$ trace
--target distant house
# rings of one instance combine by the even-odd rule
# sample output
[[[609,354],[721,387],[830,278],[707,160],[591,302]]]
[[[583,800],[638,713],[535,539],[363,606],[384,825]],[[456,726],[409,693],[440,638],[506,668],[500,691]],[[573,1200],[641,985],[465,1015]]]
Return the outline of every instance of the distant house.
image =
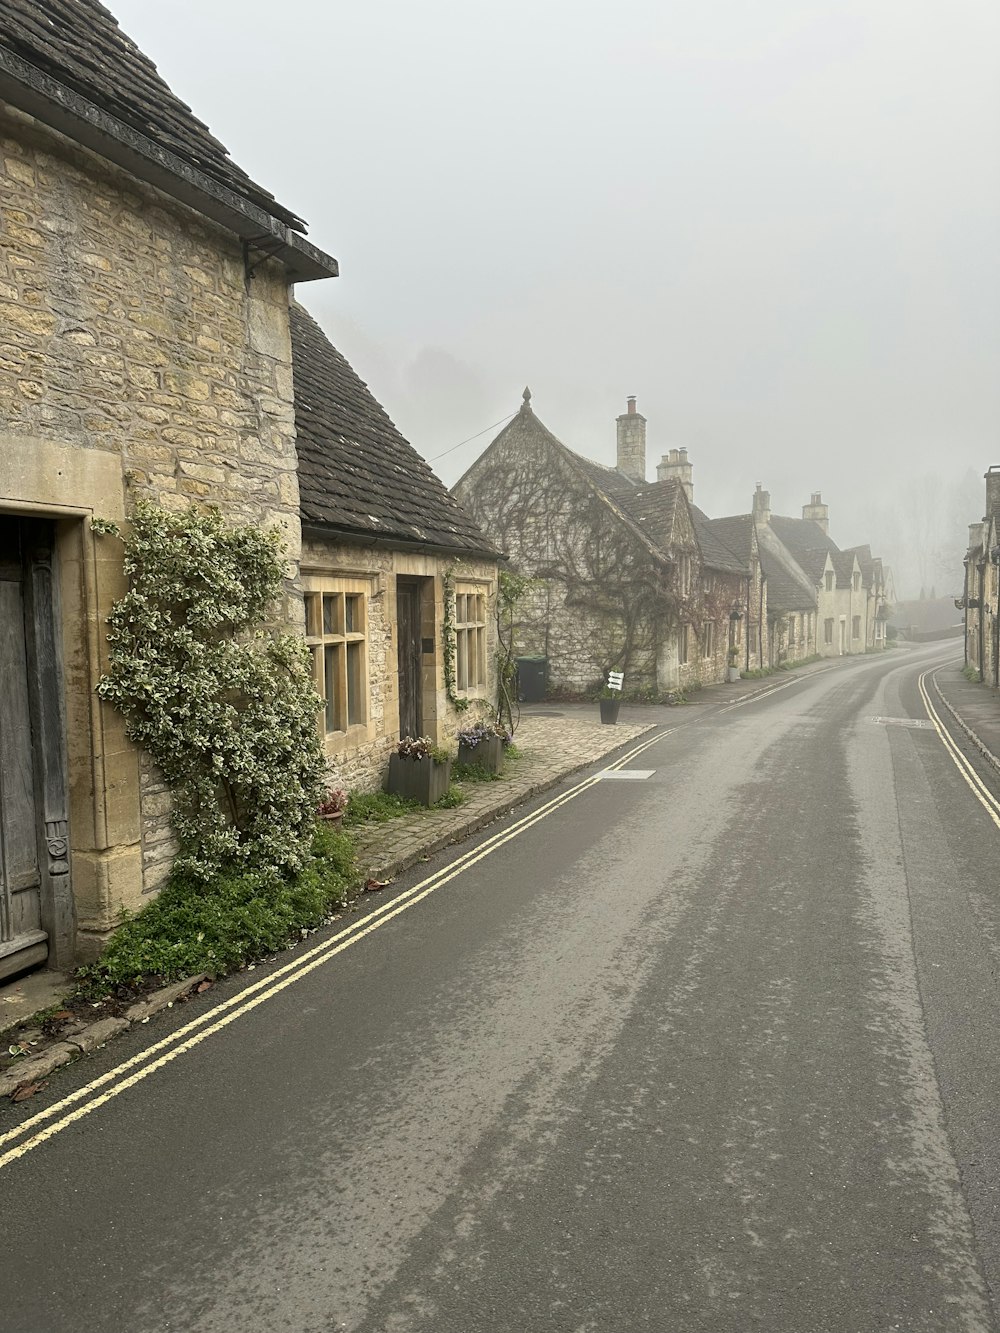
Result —
[[[994,686],[1000,685],[1000,465],[990,467],[985,476],[986,484],[985,511],[983,519],[969,525],[969,544],[965,559],[965,575],[963,595],[957,604],[964,619],[965,661],[978,672],[981,680]]]
[[[301,578],[307,633],[317,688],[327,703],[320,724],[335,783],[369,789],[380,787],[390,747],[402,735],[431,735],[438,744],[451,739],[462,719],[488,712],[495,697],[495,602],[499,553],[396,427],[359,377],[304,309],[294,304],[290,310],[302,542]],[[445,658],[450,656],[452,682],[449,690]]]
[[[813,643],[811,651],[827,657],[862,653],[884,646],[884,585],[881,562],[873,558],[867,546],[841,551],[829,536],[828,508],[817,491],[803,508],[800,519],[771,514],[768,494],[759,488],[754,507],[763,547],[784,574],[793,575],[796,589],[804,586],[813,589],[815,611],[802,607],[788,608],[798,629],[797,639]],[[808,618],[815,614],[815,629]]]
[[[731,611],[744,605],[748,568],[706,528],[707,519],[691,503],[691,467],[684,450],[675,450],[658,465],[656,482],[646,482],[646,423],[631,398],[617,422],[617,466],[600,466],[569,449],[535,416],[527,389],[520,409],[454,488],[454,493],[492,542],[506,552],[515,568],[537,580],[518,624],[520,650],[547,658],[550,688],[575,692],[594,690],[609,668],[625,672],[625,691],[653,694],[724,678],[734,624]]]

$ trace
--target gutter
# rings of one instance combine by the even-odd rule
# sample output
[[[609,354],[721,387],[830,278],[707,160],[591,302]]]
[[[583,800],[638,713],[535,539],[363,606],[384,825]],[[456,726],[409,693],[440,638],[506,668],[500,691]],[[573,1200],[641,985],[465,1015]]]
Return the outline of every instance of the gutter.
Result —
[[[339,276],[338,262],[272,214],[161,146],[4,47],[0,49],[0,99],[116,165],[235,234],[249,247],[281,261],[291,282]]]
[[[346,529],[303,523],[301,527],[302,535],[317,540],[335,540],[378,549],[401,550],[445,556],[455,559],[466,558],[506,564],[510,556],[496,550],[456,547],[432,542],[378,535]]]

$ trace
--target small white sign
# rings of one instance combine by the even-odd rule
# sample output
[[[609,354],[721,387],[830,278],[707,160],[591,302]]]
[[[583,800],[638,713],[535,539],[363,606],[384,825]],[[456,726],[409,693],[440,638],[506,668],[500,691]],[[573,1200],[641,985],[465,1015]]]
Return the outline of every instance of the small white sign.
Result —
[[[607,680],[608,688],[615,690],[621,691],[623,686],[624,673],[609,671]]]

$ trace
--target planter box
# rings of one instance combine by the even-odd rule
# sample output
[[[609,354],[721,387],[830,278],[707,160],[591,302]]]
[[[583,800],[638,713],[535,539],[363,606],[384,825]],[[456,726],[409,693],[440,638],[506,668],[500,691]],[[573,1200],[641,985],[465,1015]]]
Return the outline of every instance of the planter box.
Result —
[[[451,760],[437,764],[432,758],[415,759],[392,753],[390,760],[386,791],[402,798],[416,801],[430,807],[448,791],[451,777]]]
[[[476,746],[470,747],[460,743],[459,746],[457,762],[464,765],[474,765],[492,774],[499,774],[503,771],[505,751],[501,738],[496,736],[479,742]]]
[[[614,699],[599,699],[601,720],[602,724],[617,724],[621,701],[619,697]]]

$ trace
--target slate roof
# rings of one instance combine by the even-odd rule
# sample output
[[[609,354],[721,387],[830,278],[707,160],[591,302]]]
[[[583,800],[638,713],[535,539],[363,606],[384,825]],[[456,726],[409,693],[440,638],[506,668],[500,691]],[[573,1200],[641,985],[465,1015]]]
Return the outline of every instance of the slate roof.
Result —
[[[748,544],[743,550],[743,532],[732,532],[737,544],[730,546],[726,539],[729,530],[724,526],[730,521],[725,519],[713,520],[692,503],[691,508],[695,529],[705,566],[713,570],[746,575],[750,573],[751,550]]]
[[[854,563],[854,551],[836,551],[832,556],[838,586],[850,587],[853,581]]]
[[[791,574],[762,541],[760,549],[761,566],[767,582],[767,600],[768,610],[783,613],[799,611],[811,611],[816,609],[816,599],[815,590],[811,589]]]
[[[174,95],[153,64],[119,27],[112,14],[95,0],[0,0],[0,45],[83,98],[296,231],[305,232],[305,224],[239,168],[222,145],[184,102]]]
[[[639,484],[629,483],[628,490],[617,497],[618,501],[651,542],[665,553],[680,542],[681,497],[682,487],[678,479],[672,478],[650,483]]]
[[[499,552],[400,432],[360,378],[303,307],[293,304],[290,308],[301,516],[304,525],[359,539],[381,539],[387,546],[416,544],[496,559]]]
[[[870,587],[874,580],[876,558],[872,557],[870,545],[866,544],[845,549],[844,554],[857,556],[862,574],[862,581],[865,587]]]
[[[827,554],[840,554],[835,544],[813,520],[797,519],[772,514],[769,526],[774,534],[789,551],[795,560],[817,585],[822,579]]]
[[[744,572],[749,573],[752,565],[754,549],[754,521],[751,514],[725,516],[710,521],[712,531],[718,540],[740,560]]]

